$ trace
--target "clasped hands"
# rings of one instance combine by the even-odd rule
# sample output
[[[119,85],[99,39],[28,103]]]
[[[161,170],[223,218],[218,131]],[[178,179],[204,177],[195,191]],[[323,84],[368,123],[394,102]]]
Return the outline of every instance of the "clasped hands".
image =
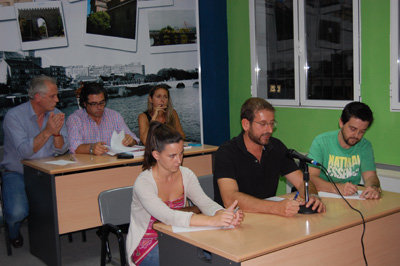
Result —
[[[236,227],[240,225],[243,220],[244,216],[242,210],[236,208],[238,202],[236,199],[228,208],[217,211],[213,217],[213,226],[222,226],[227,227],[231,226]]]
[[[64,123],[65,118],[65,114],[63,113],[53,114],[55,113],[51,112],[50,111],[49,116],[45,129],[45,131],[50,135],[56,136],[60,135],[60,132],[62,127]]]

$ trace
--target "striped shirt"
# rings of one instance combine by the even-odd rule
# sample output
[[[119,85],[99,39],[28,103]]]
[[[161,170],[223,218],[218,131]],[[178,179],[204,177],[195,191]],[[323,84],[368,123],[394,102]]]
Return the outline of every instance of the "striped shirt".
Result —
[[[124,129],[125,134],[129,134],[135,139],[138,144],[140,141],[134,133],[130,131],[121,115],[117,112],[106,107],[99,125],[91,118],[90,118],[85,109],[79,109],[69,116],[67,121],[68,137],[70,146],[70,150],[73,154],[77,148],[82,144],[87,144],[91,143],[104,142],[108,145],[110,145],[111,137],[114,130],[118,133]]]

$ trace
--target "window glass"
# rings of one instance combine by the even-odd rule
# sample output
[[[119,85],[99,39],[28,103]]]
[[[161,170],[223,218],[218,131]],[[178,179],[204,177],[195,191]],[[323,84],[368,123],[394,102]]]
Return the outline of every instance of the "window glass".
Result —
[[[294,71],[294,46],[293,23],[293,4],[292,0],[281,1],[270,0],[265,1],[266,19],[266,24],[267,76],[267,98],[274,99],[294,99],[295,78]]]
[[[359,100],[359,39],[358,26],[359,20],[358,13],[359,1],[353,0],[250,0],[250,18],[255,18],[249,22],[252,46],[252,83],[257,85],[252,89],[252,95],[266,98],[272,103],[279,106],[336,107],[341,108],[350,101]]]
[[[306,21],[307,69],[307,99],[340,100],[353,100],[353,90],[353,25],[352,0],[329,1],[307,0],[305,5]]]

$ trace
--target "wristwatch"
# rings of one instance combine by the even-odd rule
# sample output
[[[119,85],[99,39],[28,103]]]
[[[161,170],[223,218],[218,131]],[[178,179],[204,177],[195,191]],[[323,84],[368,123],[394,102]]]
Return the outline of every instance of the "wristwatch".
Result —
[[[372,185],[369,187],[377,189],[379,193],[382,193],[381,187],[377,185]]]
[[[90,143],[89,153],[92,155],[93,153],[94,144],[92,143]]]

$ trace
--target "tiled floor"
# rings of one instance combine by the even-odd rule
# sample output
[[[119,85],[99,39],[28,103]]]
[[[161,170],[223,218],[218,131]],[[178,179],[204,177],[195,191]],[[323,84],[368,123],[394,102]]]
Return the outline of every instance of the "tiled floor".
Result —
[[[62,265],[83,266],[100,265],[100,240],[96,233],[96,229],[86,230],[87,242],[82,242],[81,233],[73,233],[73,242],[68,242],[68,236],[64,235],[60,237],[61,243]],[[0,227],[0,266],[41,266],[45,265],[42,261],[30,254],[28,236],[27,223],[25,222],[21,229],[22,234],[24,238],[24,247],[17,249],[12,248],[12,255],[7,257],[7,255],[4,237],[4,228]],[[120,265],[118,247],[116,242],[112,236],[110,242],[113,258],[111,263],[106,265]]]

